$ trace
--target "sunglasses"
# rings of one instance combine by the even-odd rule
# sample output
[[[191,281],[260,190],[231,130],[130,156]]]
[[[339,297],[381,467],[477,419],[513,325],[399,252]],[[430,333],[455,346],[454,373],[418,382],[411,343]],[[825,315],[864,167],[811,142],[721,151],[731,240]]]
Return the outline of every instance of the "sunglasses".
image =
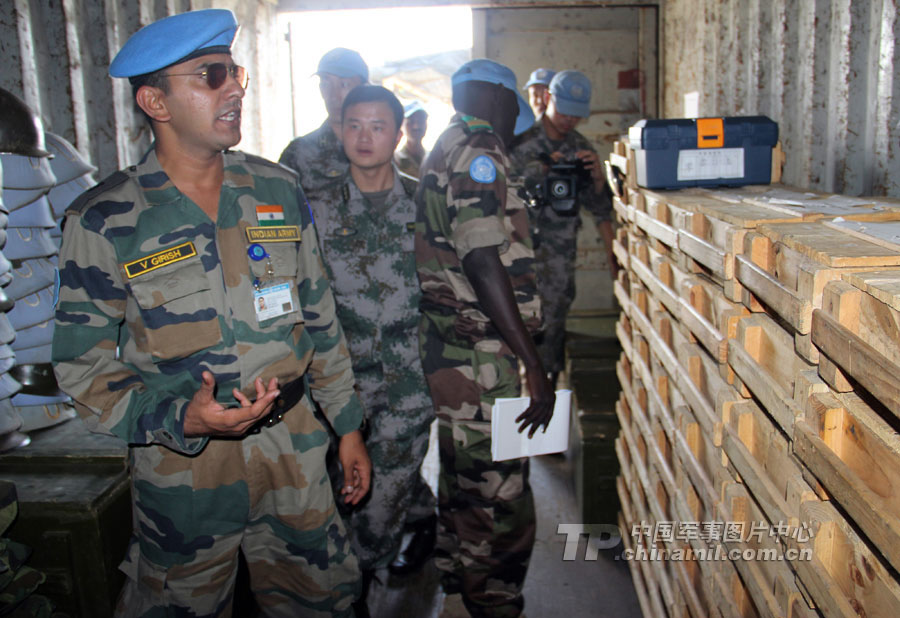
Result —
[[[167,73],[163,75],[167,77],[176,76],[199,76],[206,80],[208,86],[211,90],[215,90],[221,87],[225,82],[229,74],[235,79],[242,88],[246,89],[249,82],[249,76],[247,71],[244,67],[236,65],[229,66],[223,63],[213,63],[207,66],[205,70],[199,73],[187,73],[177,74]]]

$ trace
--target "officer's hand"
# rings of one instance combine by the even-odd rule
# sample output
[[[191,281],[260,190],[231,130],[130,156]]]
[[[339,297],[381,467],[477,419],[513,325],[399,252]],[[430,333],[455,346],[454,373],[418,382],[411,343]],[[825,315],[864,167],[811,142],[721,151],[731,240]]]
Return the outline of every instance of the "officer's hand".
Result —
[[[207,436],[241,436],[256,422],[271,411],[273,403],[280,393],[276,377],[272,378],[266,386],[260,377],[255,380],[256,400],[251,402],[239,389],[233,389],[233,395],[240,406],[227,408],[216,400],[214,395],[215,381],[211,372],[203,371],[201,385],[192,398],[186,409],[184,423],[184,433],[186,437]]]
[[[345,503],[356,505],[368,493],[370,485],[372,466],[364,444],[361,431],[357,430],[341,436],[339,444],[339,458],[344,471],[344,485],[340,493],[344,496]]]
[[[516,418],[516,422],[522,422],[519,428],[519,434],[531,425],[528,437],[532,437],[539,427],[543,425],[545,431],[552,417],[555,403],[555,394],[549,380],[542,367],[526,369],[526,381],[531,398],[531,402],[529,406],[520,416]]]
[[[575,156],[583,162],[586,169],[590,171],[592,178],[596,181],[601,180],[605,182],[605,175],[600,162],[598,154],[591,150],[580,150],[575,153]]]

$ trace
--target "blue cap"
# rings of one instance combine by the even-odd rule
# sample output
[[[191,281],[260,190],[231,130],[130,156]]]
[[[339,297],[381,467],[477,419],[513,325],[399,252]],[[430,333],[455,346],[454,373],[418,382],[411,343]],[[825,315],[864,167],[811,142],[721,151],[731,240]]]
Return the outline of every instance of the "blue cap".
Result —
[[[527,90],[527,88],[533,85],[543,85],[548,86],[556,73],[555,71],[544,68],[538,68],[531,73],[529,79],[526,83],[523,88]]]
[[[204,9],[170,16],[147,25],[131,36],[112,61],[108,73],[113,77],[134,77],[150,73],[192,58],[212,53],[229,53],[238,28],[234,14],[228,9]]]
[[[427,116],[427,111],[419,100],[414,100],[404,106],[404,117],[407,118],[420,111],[425,112]]]
[[[514,92],[517,96],[519,111],[514,131],[516,135],[524,132],[534,124],[534,116],[527,102],[518,91],[514,72],[504,65],[488,59],[474,59],[462,65],[451,77],[451,85],[455,86],[468,81],[479,81],[498,84]]]
[[[358,52],[348,49],[339,47],[329,51],[323,56],[319,62],[316,74],[327,73],[335,75],[343,78],[360,77],[364,83],[368,82],[369,74],[368,67]]]
[[[582,118],[590,116],[591,82],[581,71],[567,70],[556,74],[550,82],[549,91],[554,97],[556,110],[563,114]]]

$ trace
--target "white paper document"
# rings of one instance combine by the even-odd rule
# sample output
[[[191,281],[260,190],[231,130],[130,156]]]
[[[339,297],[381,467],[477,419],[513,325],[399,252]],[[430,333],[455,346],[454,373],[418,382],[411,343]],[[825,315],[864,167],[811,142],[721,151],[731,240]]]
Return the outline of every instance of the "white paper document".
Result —
[[[491,444],[493,461],[500,461],[523,457],[562,452],[567,450],[568,446],[570,417],[571,413],[571,390],[557,390],[556,401],[552,418],[545,432],[538,428],[532,438],[528,439],[528,430],[518,433],[519,424],[515,419],[529,407],[530,397],[510,398],[497,398],[493,407],[491,424],[492,440]]]

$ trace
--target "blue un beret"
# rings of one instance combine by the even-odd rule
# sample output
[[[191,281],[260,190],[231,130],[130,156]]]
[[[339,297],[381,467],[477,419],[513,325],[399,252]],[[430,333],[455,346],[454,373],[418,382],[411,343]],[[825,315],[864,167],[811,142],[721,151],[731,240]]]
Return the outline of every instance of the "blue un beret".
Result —
[[[133,77],[150,73],[197,56],[213,53],[228,53],[238,30],[238,25],[233,13],[226,9],[205,9],[173,15],[147,25],[130,37],[111,63],[108,73],[113,77]]]

